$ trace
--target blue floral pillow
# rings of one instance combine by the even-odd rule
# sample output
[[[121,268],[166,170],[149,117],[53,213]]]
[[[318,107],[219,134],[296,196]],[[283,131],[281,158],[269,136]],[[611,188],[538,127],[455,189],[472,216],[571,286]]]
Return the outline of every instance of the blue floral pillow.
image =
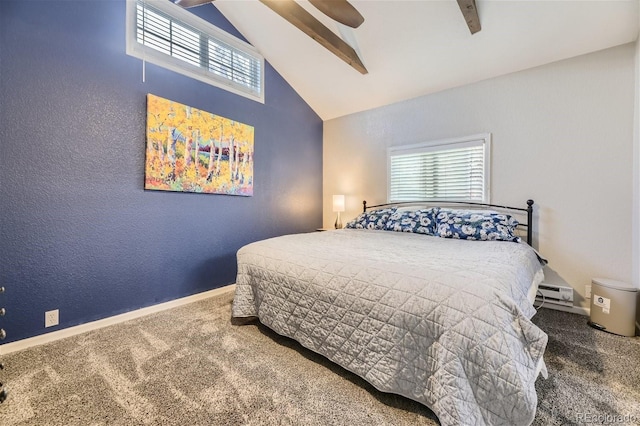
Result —
[[[397,211],[391,215],[386,224],[385,229],[391,231],[416,233],[430,235],[435,235],[436,227],[436,222],[437,208],[431,208],[412,211],[408,210],[402,211]]]
[[[356,218],[346,224],[345,228],[361,229],[384,230],[389,217],[396,212],[396,208],[391,208],[387,209],[384,209],[368,211],[361,214]]]
[[[495,212],[442,209],[438,212],[436,219],[436,233],[439,237],[474,240],[494,240],[518,242],[522,240],[514,233],[518,223],[516,219],[509,215]]]

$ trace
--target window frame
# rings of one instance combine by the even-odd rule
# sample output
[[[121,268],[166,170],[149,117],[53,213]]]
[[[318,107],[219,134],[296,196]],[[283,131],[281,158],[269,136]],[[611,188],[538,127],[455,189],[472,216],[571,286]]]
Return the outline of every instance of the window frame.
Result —
[[[492,137],[491,133],[481,133],[467,136],[435,140],[413,144],[393,146],[387,148],[387,203],[407,201],[453,201],[490,203],[491,165],[491,145]],[[393,155],[442,151],[474,145],[483,145],[483,189],[482,200],[460,199],[430,198],[426,197],[419,200],[391,200],[391,160]]]
[[[260,70],[259,83],[260,87],[258,92],[252,88],[210,71],[211,65],[204,67],[195,65],[142,44],[137,41],[137,8],[138,0],[126,0],[126,53],[131,56],[220,88],[265,104],[264,72],[265,68],[265,60],[258,50],[249,44],[224,31],[203,19],[167,0],[141,0],[141,2],[146,3],[179,22],[204,33],[213,39],[234,49],[244,55],[252,57],[258,61]],[[206,47],[208,56],[212,48],[208,44],[208,40],[204,40]],[[199,54],[200,61],[204,55]]]

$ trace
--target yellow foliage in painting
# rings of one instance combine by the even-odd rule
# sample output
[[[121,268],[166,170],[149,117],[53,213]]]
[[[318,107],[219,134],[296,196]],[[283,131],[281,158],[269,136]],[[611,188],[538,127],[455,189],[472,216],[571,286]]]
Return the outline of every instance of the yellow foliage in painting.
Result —
[[[152,189],[193,192],[220,193],[238,195],[253,195],[254,127],[149,94],[147,100],[147,152],[145,172],[145,189]]]
[[[185,173],[185,179],[188,181],[196,181],[199,177],[196,171],[196,169],[194,165],[190,165],[192,166],[188,167]]]

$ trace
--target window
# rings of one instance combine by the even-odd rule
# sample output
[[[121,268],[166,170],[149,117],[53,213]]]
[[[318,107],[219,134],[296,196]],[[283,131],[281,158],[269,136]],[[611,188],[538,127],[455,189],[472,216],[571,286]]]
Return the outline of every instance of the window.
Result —
[[[127,54],[169,69],[174,71],[264,103],[263,77],[264,59],[252,46],[236,38],[169,1],[163,0],[127,0]]]
[[[460,138],[435,141],[414,145],[391,147],[388,151],[388,172],[389,186],[388,194],[389,202],[424,200],[435,200],[489,202],[489,159],[491,134],[482,134]]]

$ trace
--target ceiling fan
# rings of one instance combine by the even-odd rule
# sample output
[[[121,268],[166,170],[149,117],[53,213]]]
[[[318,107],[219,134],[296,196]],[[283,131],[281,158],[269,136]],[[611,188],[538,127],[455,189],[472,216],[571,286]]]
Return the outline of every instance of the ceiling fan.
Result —
[[[259,0],[264,4],[285,19],[308,35],[355,69],[364,74],[368,72],[354,49],[294,0]],[[346,0],[307,0],[316,8],[335,21],[352,28],[358,28],[364,21],[364,17]],[[459,6],[471,33],[475,33],[481,29],[475,0],[456,0]],[[175,0],[175,4],[185,8],[211,3],[214,0]]]
[[[259,0],[264,4],[286,20],[305,33],[355,69],[364,74],[368,72],[355,50],[341,38],[323,24],[294,0]],[[349,27],[356,28],[364,22],[364,17],[346,0],[309,0],[310,3],[331,18]],[[175,4],[185,8],[211,3],[214,0],[175,0]]]

